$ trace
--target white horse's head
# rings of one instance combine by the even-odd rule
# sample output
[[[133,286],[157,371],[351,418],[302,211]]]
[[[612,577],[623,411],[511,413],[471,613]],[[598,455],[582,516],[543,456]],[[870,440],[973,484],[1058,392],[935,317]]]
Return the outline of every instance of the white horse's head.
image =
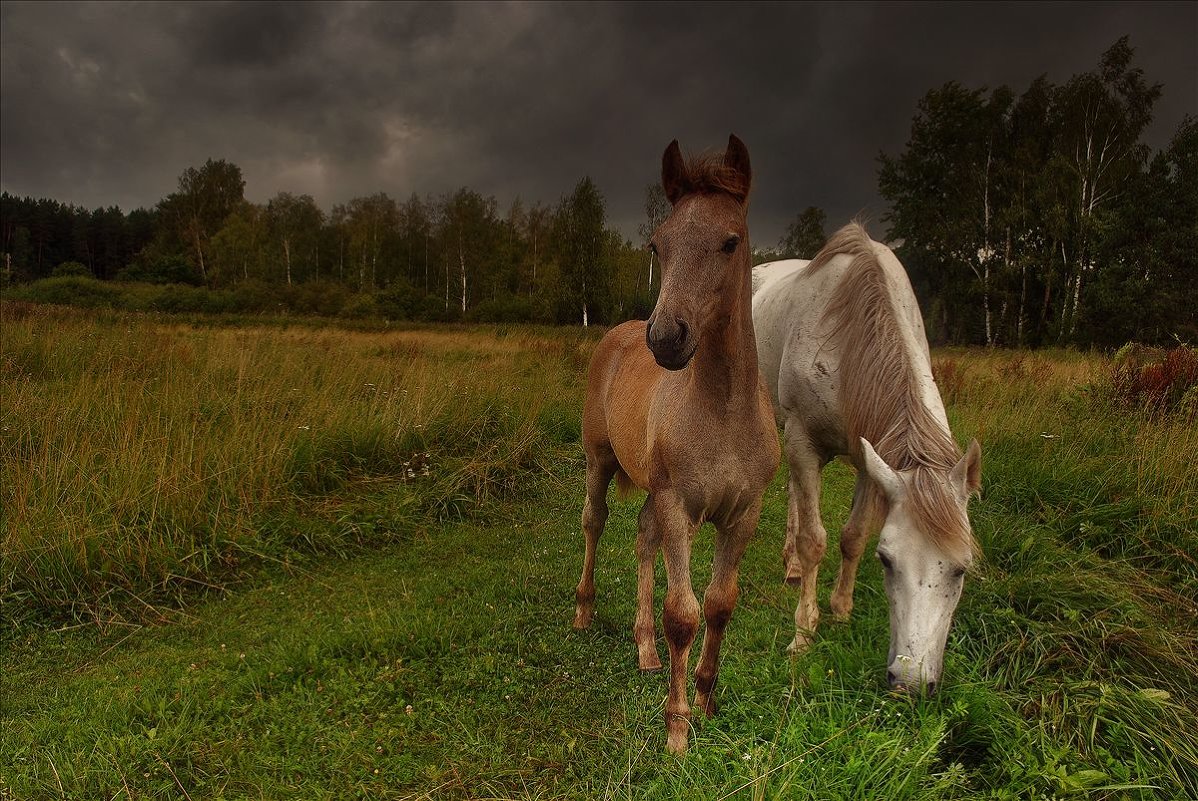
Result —
[[[980,448],[975,439],[959,462],[948,471],[922,467],[911,470],[894,470],[879,456],[868,441],[861,439],[864,467],[869,477],[886,495],[888,510],[878,542],[877,555],[883,566],[890,613],[890,644],[888,660],[888,679],[892,690],[934,690],[941,677],[946,639],[975,550],[967,514],[968,498],[980,488]]]

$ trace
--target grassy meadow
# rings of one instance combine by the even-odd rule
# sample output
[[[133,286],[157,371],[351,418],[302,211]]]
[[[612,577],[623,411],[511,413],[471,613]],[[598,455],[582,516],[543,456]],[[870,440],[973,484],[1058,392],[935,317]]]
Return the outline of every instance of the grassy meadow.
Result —
[[[933,355],[957,440],[977,436],[983,447],[983,493],[971,513],[985,556],[967,582],[947,651],[943,690],[928,700],[891,695],[884,682],[888,614],[877,561],[864,559],[853,620],[832,625],[826,608],[853,483],[850,469],[835,463],[825,473],[824,517],[832,539],[820,587],[826,622],[809,654],[787,657],[796,592],[781,584],[780,546],[785,517],[784,470],[769,489],[760,529],[743,562],[741,601],[725,641],[716,719],[698,720],[690,754],[680,760],[664,753],[664,673],[639,674],[632,645],[637,501],[615,502],[599,555],[597,620],[587,632],[572,631],[573,591],[581,564],[582,457],[578,441],[585,364],[596,333],[522,327],[346,328],[318,322],[153,316],[7,302],[0,305],[0,613],[0,799],[237,798],[1175,799],[1198,796],[1198,472],[1191,467],[1198,434],[1195,398],[1149,408],[1118,383],[1111,358],[1090,354],[947,350]],[[696,589],[709,577],[710,536],[696,541]]]

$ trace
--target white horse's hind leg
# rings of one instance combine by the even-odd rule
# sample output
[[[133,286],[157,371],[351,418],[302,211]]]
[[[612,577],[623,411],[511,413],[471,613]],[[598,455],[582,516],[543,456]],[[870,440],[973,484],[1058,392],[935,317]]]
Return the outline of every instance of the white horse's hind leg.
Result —
[[[830,600],[830,604],[834,620],[841,622],[847,621],[852,611],[855,582],[860,560],[865,547],[869,540],[874,516],[866,491],[868,479],[863,474],[859,474],[856,482],[853,506],[849,517],[842,531],[840,541],[840,549],[842,557],[837,580]]]
[[[826,551],[826,532],[820,516],[819,499],[822,460],[811,445],[804,427],[788,421],[785,428],[785,449],[790,468],[787,546],[798,565],[801,594],[795,613],[796,634],[788,649],[792,653],[800,653],[808,648],[814,636],[820,616],[817,597],[817,580],[819,567]]]

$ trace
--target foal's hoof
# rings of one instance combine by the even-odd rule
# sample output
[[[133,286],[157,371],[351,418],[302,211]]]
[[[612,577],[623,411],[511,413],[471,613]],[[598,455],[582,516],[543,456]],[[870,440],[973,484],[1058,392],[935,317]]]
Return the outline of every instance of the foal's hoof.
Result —
[[[638,647],[638,657],[639,669],[643,672],[656,672],[661,670],[663,666],[657,652],[654,644],[650,643],[645,647]]]
[[[593,609],[589,609],[577,608],[576,615],[573,623],[573,627],[578,630],[588,629],[591,624],[593,616]]]

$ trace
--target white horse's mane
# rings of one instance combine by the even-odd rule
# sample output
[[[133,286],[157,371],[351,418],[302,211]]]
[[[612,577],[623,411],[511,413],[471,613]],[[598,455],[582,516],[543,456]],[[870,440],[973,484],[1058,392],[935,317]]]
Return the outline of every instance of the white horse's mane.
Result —
[[[830,344],[838,349],[841,375],[841,411],[854,462],[861,468],[859,438],[864,437],[893,469],[906,471],[910,488],[910,507],[920,526],[943,551],[962,562],[979,551],[964,510],[947,476],[963,455],[959,446],[922,401],[918,376],[905,340],[878,250],[884,246],[874,243],[860,224],[853,222],[836,232],[806,268],[813,274],[841,254],[853,258],[831,298],[822,318],[831,328]],[[865,502],[875,515],[885,516],[888,502],[880,489],[871,484]]]

